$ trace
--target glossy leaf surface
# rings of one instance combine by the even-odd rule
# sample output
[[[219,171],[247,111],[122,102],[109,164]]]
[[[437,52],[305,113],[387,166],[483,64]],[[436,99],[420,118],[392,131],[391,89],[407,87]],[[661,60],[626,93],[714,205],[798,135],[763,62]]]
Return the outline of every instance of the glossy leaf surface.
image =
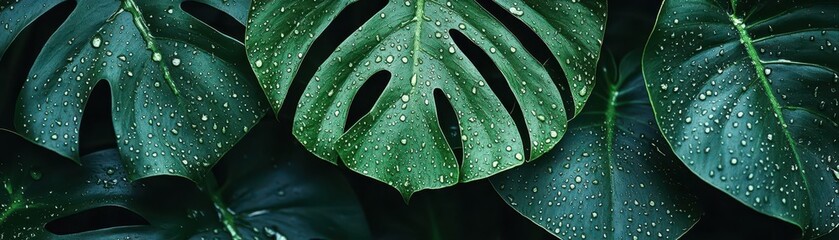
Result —
[[[339,156],[350,169],[394,186],[407,198],[416,191],[484,178],[536,158],[551,149],[564,133],[569,114],[565,112],[561,94],[571,94],[576,112],[580,110],[590,94],[594,81],[594,73],[604,32],[606,1],[536,1],[502,0],[494,2],[535,32],[543,41],[564,70],[570,93],[561,93],[545,69],[501,22],[475,1],[412,1],[391,1],[341,44],[318,69],[299,102],[294,124],[294,135],[316,155],[335,163]],[[274,1],[256,0],[250,12],[246,41],[249,60],[275,111],[279,111],[291,83],[312,44],[342,9],[353,1]],[[496,64],[521,108],[528,131],[520,133],[513,119],[484,78],[452,38],[453,34],[462,34],[484,52]],[[345,132],[346,119],[353,99],[358,91],[371,76],[382,71],[390,72],[390,81],[370,112]],[[436,108],[437,104],[451,104],[457,114],[464,150],[462,167],[457,161],[440,128]],[[447,102],[435,102],[433,91],[443,91]],[[523,143],[522,134],[528,134],[531,143]],[[525,156],[525,146],[531,147],[531,156]]]
[[[662,7],[657,24],[645,51],[644,72],[658,123],[674,151],[693,172],[707,182],[757,211],[789,222],[801,228],[806,239],[827,234],[839,224],[839,206],[836,201],[839,193],[839,77],[839,2],[831,0],[781,1],[757,1],[667,0]]]
[[[238,41],[218,32],[181,9],[182,0],[79,0],[71,14],[46,43],[31,69],[19,97],[15,118],[16,130],[24,136],[64,156],[79,161],[79,130],[84,109],[93,88],[101,80],[107,81],[111,90],[113,123],[120,152],[130,179],[156,175],[176,175],[194,178],[201,176],[263,116],[266,107],[252,73],[247,66],[243,45]],[[64,1],[54,0],[1,0],[0,5],[0,25],[6,30],[0,37],[0,52],[4,51],[25,27],[46,11]],[[204,0],[199,1],[229,14],[240,22],[246,17],[247,1]]]
[[[0,195],[0,239],[212,239],[344,239],[365,239],[370,237],[362,210],[349,186],[338,172],[327,168],[313,159],[306,159],[308,155],[303,148],[273,137],[278,129],[263,127],[243,140],[243,144],[233,149],[221,162],[226,170],[217,175],[222,184],[215,186],[216,177],[208,176],[199,189],[192,182],[177,178],[158,177],[145,179],[132,183],[128,181],[126,172],[120,163],[118,150],[111,149],[93,153],[82,158],[82,167],[24,140],[11,132],[0,131],[0,143],[5,145],[14,144],[21,147],[2,152],[4,161],[0,161],[0,179],[4,188]],[[47,222],[91,209],[106,206],[117,206],[134,212],[148,221],[149,225],[119,226],[64,235],[53,234],[44,228]],[[261,143],[275,144],[275,150],[263,150]]]
[[[541,159],[490,178],[500,196],[514,209],[549,232],[562,239],[675,239],[682,235],[698,221],[701,214],[694,196],[680,182],[678,160],[667,147],[656,126],[641,74],[640,63],[641,52],[633,52],[624,58],[618,69],[611,57],[603,58],[598,73],[598,82],[591,99],[578,118],[570,124],[568,133],[556,146]]]

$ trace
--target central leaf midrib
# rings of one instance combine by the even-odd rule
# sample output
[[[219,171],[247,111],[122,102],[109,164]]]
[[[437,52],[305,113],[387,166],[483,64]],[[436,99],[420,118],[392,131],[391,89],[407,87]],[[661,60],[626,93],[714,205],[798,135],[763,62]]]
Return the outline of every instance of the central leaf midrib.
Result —
[[[176,96],[179,95],[179,91],[175,85],[165,61],[163,61],[163,54],[160,50],[155,39],[148,27],[148,25],[143,18],[142,14],[134,0],[123,0],[122,8],[129,12],[132,16],[132,21],[146,43],[147,49],[152,52],[152,60],[156,62],[161,70],[164,78],[170,88]],[[157,54],[161,58],[155,59]]]
[[[23,196],[18,192],[14,192],[12,188],[10,183],[4,181],[4,187],[10,196],[10,203],[7,208],[0,212],[0,224],[4,223],[8,217],[22,207],[23,207]]]
[[[606,133],[606,163],[607,168],[604,172],[608,173],[609,184],[612,189],[619,189],[619,186],[614,186],[614,179],[611,167],[614,161],[613,150],[616,125],[615,120],[618,114],[616,109],[617,103],[617,98],[619,93],[620,81],[617,83],[609,83],[608,88],[609,94],[608,92],[607,104],[605,112],[604,126]],[[614,211],[615,191],[610,191],[609,200],[610,206]],[[614,215],[610,215],[610,221],[613,222],[613,226],[617,224],[614,223],[615,219]]]
[[[786,122],[783,116],[782,107],[773,93],[769,82],[765,73],[764,73],[766,69],[758,55],[757,51],[749,34],[745,22],[734,14],[728,16],[735,27],[739,35],[740,42],[746,49],[749,57],[755,69],[755,72],[760,81],[764,93],[769,100],[774,114],[780,123],[781,128],[786,140],[790,147],[797,165],[800,168],[804,166],[799,156],[795,141],[787,127]],[[798,172],[802,179],[808,199],[810,199],[810,191],[809,184],[806,177],[802,171],[798,170]],[[732,0],[732,7],[736,6],[737,1]]]
[[[416,4],[417,6],[413,19],[415,22],[415,26],[413,39],[412,54],[412,67],[411,86],[414,87],[416,83],[414,78],[418,76],[419,57],[419,53],[421,50],[421,43],[420,39],[422,30],[423,21],[425,4],[425,0],[418,0]]]

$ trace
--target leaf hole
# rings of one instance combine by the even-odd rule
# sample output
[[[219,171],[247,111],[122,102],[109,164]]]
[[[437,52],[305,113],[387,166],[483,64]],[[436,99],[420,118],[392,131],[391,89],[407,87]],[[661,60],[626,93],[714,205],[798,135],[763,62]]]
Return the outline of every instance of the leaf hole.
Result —
[[[58,4],[39,17],[28,26],[24,28],[9,46],[0,59],[0,72],[4,78],[0,83],[0,112],[5,113],[0,115],[0,128],[4,128],[13,129],[15,105],[17,98],[27,76],[36,59],[48,40],[69,16],[77,5],[75,1],[67,1]],[[7,31],[2,34],[9,34]]]
[[[448,144],[454,153],[458,163],[462,165],[463,153],[460,129],[456,113],[454,109],[443,91],[439,89],[435,89],[433,93],[437,116],[439,126]]]
[[[371,18],[386,5],[387,1],[383,0],[364,0],[350,4],[342,11],[335,18],[314,41],[304,57],[296,75],[291,84],[284,103],[294,103],[292,104],[283,104],[277,118],[292,120],[297,107],[297,103],[305,90],[307,84],[318,68],[333,52],[338,46],[370,18]]]
[[[116,206],[102,206],[80,212],[51,221],[44,226],[46,230],[54,234],[61,235],[65,235],[115,227],[124,226],[129,226],[150,225],[148,221],[141,216],[134,212],[125,208]]]
[[[569,119],[573,117],[574,107],[573,94],[567,86],[568,81],[563,70],[544,41],[527,25],[519,19],[513,16],[510,12],[499,5],[488,0],[478,0],[477,2],[485,9],[505,26],[521,43],[527,51],[539,62],[543,65],[561,93],[561,97]]]
[[[455,30],[450,30],[449,33],[455,43],[463,52],[485,80],[495,94],[502,103],[508,112],[513,111],[517,102],[511,88],[503,75],[499,69],[491,59],[488,54],[471,41],[471,40],[459,31]]]
[[[116,143],[117,141],[112,119],[112,107],[110,87],[108,81],[99,81],[94,87],[88,98],[84,107],[82,118],[79,131],[79,141],[80,155],[82,156],[105,149],[117,147]]]
[[[461,49],[468,59],[477,69],[480,74],[486,81],[488,85],[502,103],[507,111],[512,117],[517,127],[524,144],[525,152],[525,156],[529,156],[529,150],[530,142],[526,124],[520,109],[517,104],[516,99],[508,82],[499,69],[494,63],[486,52],[485,52],[460,32],[455,30],[450,30],[449,33],[456,45]]]
[[[203,3],[191,1],[186,1],[181,4],[181,8],[190,15],[214,29],[241,42],[244,42],[245,26],[239,22],[234,18],[225,12]]]
[[[362,86],[356,94],[350,106],[344,131],[346,132],[350,127],[356,123],[365,115],[372,110],[373,107],[384,91],[391,77],[390,71],[379,71],[371,76]]]

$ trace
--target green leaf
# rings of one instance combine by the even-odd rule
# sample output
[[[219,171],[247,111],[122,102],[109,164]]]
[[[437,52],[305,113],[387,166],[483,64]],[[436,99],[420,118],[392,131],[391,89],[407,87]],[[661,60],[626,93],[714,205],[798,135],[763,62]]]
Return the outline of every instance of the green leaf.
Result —
[[[105,79],[111,87],[113,122],[120,152],[130,180],[156,175],[177,175],[195,179],[204,174],[226,152],[263,116],[266,109],[253,74],[246,64],[243,45],[238,41],[220,33],[179,8],[182,0],[78,0],[72,13],[47,42],[34,64],[20,94],[17,105],[15,124],[18,132],[29,139],[64,156],[79,161],[79,130],[84,109],[91,91],[100,80]],[[0,49],[5,50],[20,31],[44,12],[62,1],[53,0],[23,1],[0,0],[0,25],[10,31],[0,36]],[[246,16],[247,0],[223,1],[206,0],[200,1],[227,13],[242,22]]]
[[[579,117],[569,125],[569,132],[557,146],[542,159],[503,173],[491,179],[495,188],[505,201],[517,211],[549,232],[562,239],[602,239],[677,238],[686,232],[698,221],[701,213],[697,205],[697,200],[678,180],[679,161],[666,146],[656,127],[640,71],[640,50],[627,55],[622,61],[618,70],[611,56],[602,59],[598,75],[598,82],[591,99]]]
[[[136,239],[277,239],[281,236],[291,239],[370,239],[364,214],[349,185],[336,170],[324,168],[325,164],[311,158],[302,146],[286,144],[294,139],[277,139],[275,127],[258,128],[220,162],[225,170],[218,175],[224,182],[215,187],[215,178],[209,174],[199,189],[194,183],[178,178],[157,177],[145,179],[132,183],[127,180],[127,173],[119,160],[119,153],[113,148],[82,157],[83,167],[67,161],[44,149],[38,147],[9,132],[0,130],[0,144],[19,147],[2,153],[4,161],[0,161],[0,178],[5,190],[0,191],[0,238],[23,239],[103,239],[131,238]],[[57,235],[47,231],[44,226],[50,221],[102,206],[116,206],[130,210],[145,218],[150,225],[122,226],[89,231],[68,235]],[[268,150],[262,148],[265,143],[279,146]]]
[[[408,199],[412,193],[423,189],[440,188],[483,178],[524,163],[525,158],[534,159],[551,149],[565,132],[567,117],[559,91],[546,70],[505,26],[475,1],[454,1],[444,2],[418,0],[414,1],[391,1],[341,44],[316,72],[300,100],[294,122],[294,134],[310,151],[331,162],[336,162],[338,155],[353,170],[394,186]],[[253,3],[247,30],[246,44],[251,64],[275,111],[279,110],[290,84],[312,44],[336,15],[353,1],[272,1],[258,0]],[[575,105],[575,111],[579,111],[590,94],[605,24],[606,1],[557,2],[500,0],[495,2],[529,27],[543,40],[564,70]],[[464,35],[486,53],[499,68],[518,102],[529,130],[519,134],[515,123],[486,81],[449,34],[456,31]],[[345,133],[346,118],[353,98],[370,76],[380,71],[389,71],[392,78],[373,108]],[[436,89],[442,91],[457,114],[464,148],[463,163],[460,167],[439,126],[433,93]],[[521,134],[529,134],[531,157],[525,155]]]
[[[814,238],[827,233],[839,225],[837,194],[839,187],[839,98],[839,49],[839,2],[832,0],[782,1],[754,1],[670,0],[663,4],[657,24],[645,50],[644,72],[659,126],[674,151],[693,172],[707,182],[757,211],[789,222],[801,228],[806,238]]]

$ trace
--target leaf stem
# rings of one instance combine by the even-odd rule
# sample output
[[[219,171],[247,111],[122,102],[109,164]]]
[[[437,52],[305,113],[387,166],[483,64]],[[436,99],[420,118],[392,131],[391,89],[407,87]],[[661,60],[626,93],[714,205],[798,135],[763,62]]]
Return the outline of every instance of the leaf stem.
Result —
[[[221,199],[215,177],[211,174],[207,174],[210,175],[206,178],[198,181],[205,183],[200,189],[204,192],[210,197],[222,223],[228,232],[234,240],[243,240],[242,236],[238,232],[236,228],[236,220],[235,213],[226,206],[225,202]]]
[[[140,33],[146,44],[147,49],[152,52],[152,60],[157,63],[163,73],[165,80],[175,95],[178,96],[179,92],[172,78],[169,70],[166,64],[163,60],[163,55],[158,46],[153,35],[152,35],[150,30],[134,0],[123,0],[122,8],[131,13],[134,24]]]
[[[431,226],[430,227],[431,236],[430,236],[432,240],[437,240],[444,239],[441,234],[439,228],[437,218],[435,211],[433,207],[433,202],[435,202],[429,199],[425,199],[423,204],[425,207],[428,214],[429,222]]]

